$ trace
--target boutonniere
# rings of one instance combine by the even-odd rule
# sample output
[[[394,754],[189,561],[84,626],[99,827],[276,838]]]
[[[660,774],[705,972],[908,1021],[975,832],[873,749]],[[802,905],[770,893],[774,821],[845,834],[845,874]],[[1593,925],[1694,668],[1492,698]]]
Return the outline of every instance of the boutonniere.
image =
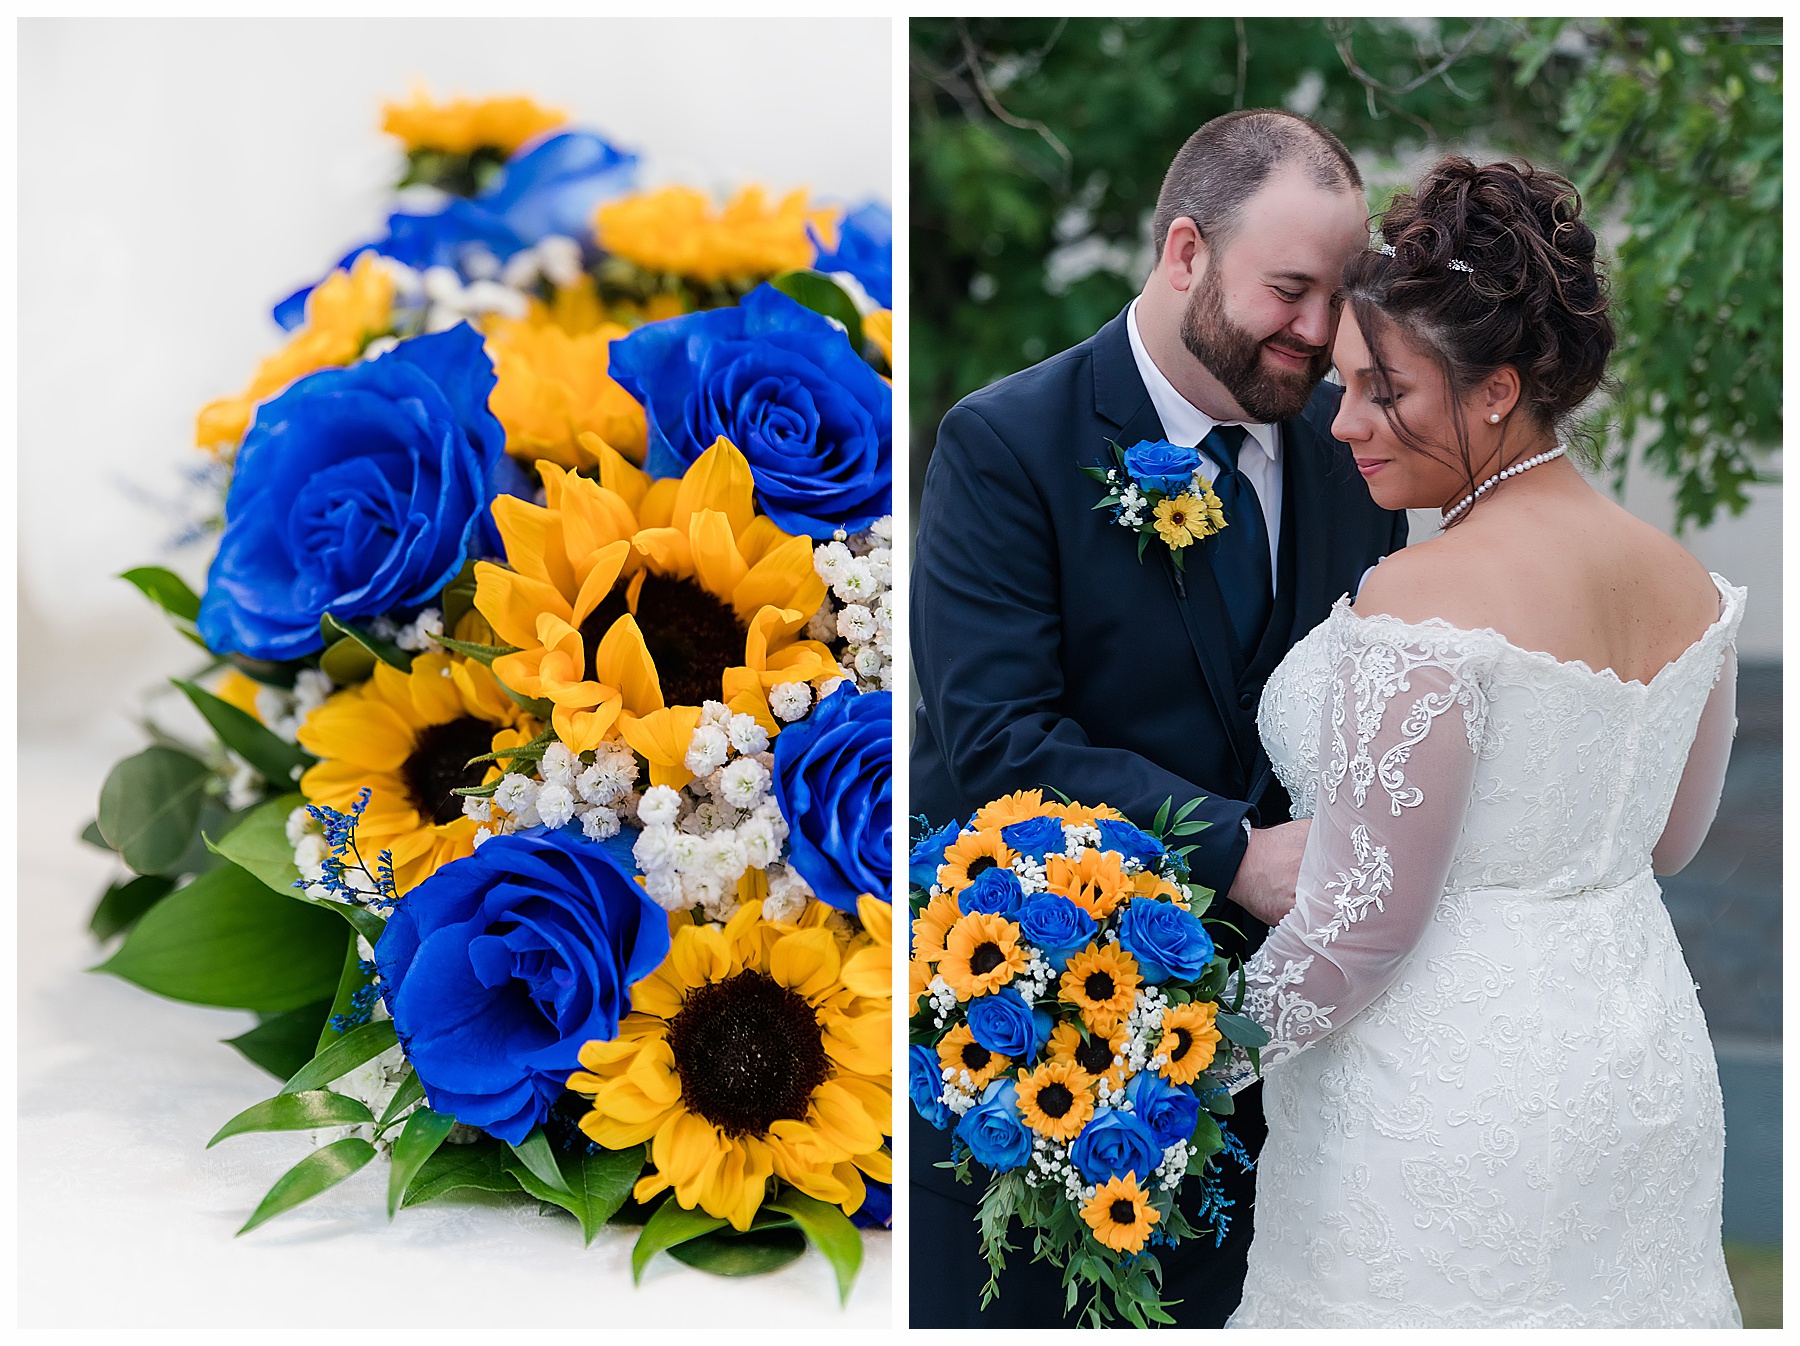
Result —
[[[1139,562],[1153,537],[1167,546],[1178,571],[1184,569],[1184,550],[1191,545],[1222,530],[1226,525],[1222,504],[1205,472],[1205,460],[1196,448],[1179,446],[1163,441],[1142,441],[1126,450],[1109,439],[1114,465],[1083,466],[1082,471],[1107,487],[1107,494],[1092,508],[1112,510],[1113,522],[1137,534]]]

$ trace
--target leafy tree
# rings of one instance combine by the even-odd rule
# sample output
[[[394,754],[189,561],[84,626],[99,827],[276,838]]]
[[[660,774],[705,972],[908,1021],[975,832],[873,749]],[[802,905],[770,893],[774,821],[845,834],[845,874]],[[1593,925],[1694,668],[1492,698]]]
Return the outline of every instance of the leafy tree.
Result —
[[[1780,22],[1773,20],[1155,19],[922,19],[912,21],[912,387],[915,490],[943,412],[963,394],[1083,339],[1126,304],[1150,265],[1147,223],[1166,163],[1197,125],[1237,106],[1289,106],[1330,126],[1369,168],[1388,168],[1459,145],[1492,156],[1516,153],[1568,173],[1628,230],[1612,268],[1622,336],[1613,466],[1641,422],[1661,423],[1647,458],[1679,481],[1681,519],[1706,522],[1719,507],[1743,508],[1743,488],[1779,438]]]

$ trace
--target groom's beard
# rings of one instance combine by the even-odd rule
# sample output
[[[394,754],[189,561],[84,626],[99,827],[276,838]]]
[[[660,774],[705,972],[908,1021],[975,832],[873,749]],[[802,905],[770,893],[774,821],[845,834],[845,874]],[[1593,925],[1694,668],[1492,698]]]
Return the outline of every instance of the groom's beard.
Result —
[[[1332,364],[1329,346],[1316,348],[1282,341],[1282,349],[1311,358],[1303,370],[1284,370],[1269,367],[1262,354],[1264,342],[1233,323],[1224,311],[1222,290],[1215,270],[1210,268],[1182,314],[1181,337],[1188,350],[1214,375],[1254,423],[1273,423],[1299,415]]]

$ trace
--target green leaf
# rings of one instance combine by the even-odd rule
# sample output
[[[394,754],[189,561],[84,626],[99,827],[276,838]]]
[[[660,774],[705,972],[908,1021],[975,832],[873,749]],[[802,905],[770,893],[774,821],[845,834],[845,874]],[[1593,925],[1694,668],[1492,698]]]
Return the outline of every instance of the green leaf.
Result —
[[[725,1228],[676,1245],[668,1250],[674,1258],[697,1269],[721,1276],[745,1276],[767,1274],[793,1262],[803,1255],[807,1246],[807,1239],[792,1225],[757,1228],[741,1233]]]
[[[679,1245],[727,1225],[729,1221],[708,1214],[697,1208],[692,1210],[681,1207],[671,1193],[656,1209],[644,1226],[633,1248],[631,1260],[634,1284],[639,1283],[646,1267],[656,1253]]]
[[[102,787],[97,825],[105,841],[139,874],[173,873],[197,832],[206,783],[211,774],[206,766],[192,755],[157,745],[115,764]]]
[[[468,1145],[449,1144],[441,1147],[428,1159],[410,1185],[402,1204],[403,1208],[422,1204],[456,1190],[469,1189],[501,1193],[518,1193],[521,1189],[518,1180],[503,1167],[510,1154],[501,1142],[479,1141]]]
[[[240,1236],[277,1215],[297,1206],[344,1180],[368,1164],[375,1156],[376,1150],[366,1141],[355,1138],[345,1138],[327,1145],[307,1156],[279,1179],[244,1226],[236,1233]]]
[[[288,816],[305,802],[302,794],[290,793],[266,801],[252,809],[239,824],[211,846],[214,851],[257,877],[271,889],[287,897],[298,896],[295,884],[301,877],[294,863],[294,851],[287,838],[286,825]]]
[[[492,646],[461,641],[443,637],[435,637],[437,641],[445,647],[474,659],[486,666],[491,666],[496,658],[509,654],[518,652],[518,647],[506,646]]]
[[[255,659],[235,652],[229,652],[224,656],[227,662],[253,680],[266,685],[291,690],[296,684],[298,672],[307,665],[301,660],[283,661],[272,661]]]
[[[148,566],[131,569],[118,576],[130,582],[167,613],[190,624],[197,620],[201,601],[182,578],[163,567]]]
[[[1236,1044],[1248,1048],[1260,1048],[1269,1042],[1269,1033],[1251,1018],[1235,1013],[1219,1012],[1215,1021],[1223,1037]]]
[[[163,876],[145,875],[121,884],[116,882],[107,889],[90,917],[89,928],[95,938],[103,942],[128,929],[174,887],[174,880]]]
[[[83,829],[79,835],[80,840],[90,845],[103,850],[112,851],[113,848],[100,831],[97,820],[92,820]]]
[[[327,1018],[320,1024],[314,1047],[300,1065],[305,1063],[343,1036],[342,1032],[331,1023],[334,1017],[351,1013],[354,1008],[354,996],[366,983],[368,978],[363,968],[356,936],[353,932],[347,939],[336,990],[331,1000]],[[290,1070],[288,1078],[295,1072]]]
[[[370,1021],[349,1031],[327,1046],[283,1086],[282,1094],[291,1094],[314,1090],[337,1079],[397,1044],[397,1037],[393,1020]]]
[[[227,1122],[207,1143],[208,1149],[229,1137],[245,1133],[312,1129],[373,1122],[373,1116],[365,1105],[358,1100],[322,1090],[296,1094],[282,1094],[251,1106]]]
[[[1223,1137],[1219,1125],[1207,1111],[1203,1110],[1198,1115],[1195,1129],[1189,1141],[1190,1157],[1186,1172],[1190,1174],[1197,1174],[1204,1168],[1207,1158],[1223,1149]]]
[[[378,1124],[378,1128],[384,1130],[393,1123],[410,1104],[423,1099],[424,1095],[422,1084],[415,1070],[409,1069],[394,1095],[386,1106]]]
[[[860,347],[861,315],[850,295],[826,274],[806,269],[797,269],[777,274],[767,283],[803,306],[835,322],[844,328],[854,347]]]
[[[412,1113],[393,1147],[389,1177],[388,1212],[390,1220],[394,1217],[410,1185],[425,1164],[439,1148],[455,1125],[454,1118],[439,1114],[424,1106]]]
[[[403,672],[410,672],[413,656],[392,643],[345,622],[327,613],[321,619],[321,633],[328,646],[343,638],[353,639],[378,659]]]
[[[765,1208],[791,1216],[807,1238],[830,1262],[836,1275],[841,1302],[846,1302],[862,1261],[863,1247],[859,1232],[842,1210],[787,1187],[776,1200],[766,1203]]]
[[[471,559],[466,561],[456,577],[445,587],[440,596],[439,603],[443,630],[448,633],[454,631],[461,619],[473,609],[477,588],[475,561]]]
[[[257,1027],[226,1042],[251,1062],[284,1082],[309,1061],[314,1054],[320,1030],[331,1010],[331,1001],[322,999],[299,1009],[266,1016]]]
[[[585,1242],[589,1244],[602,1226],[624,1206],[645,1163],[641,1145],[622,1151],[601,1150],[598,1154],[578,1159],[565,1155],[563,1162],[573,1184],[560,1189],[551,1186],[526,1166],[516,1153],[504,1161],[506,1168],[526,1191],[540,1200],[558,1206],[576,1216],[583,1228]]]
[[[246,761],[273,786],[279,789],[290,786],[302,772],[318,760],[309,752],[280,738],[254,717],[191,682],[180,679],[170,681],[186,695],[212,727],[223,743]]]
[[[509,1146],[530,1172],[547,1187],[565,1195],[573,1195],[541,1126],[533,1128],[524,1141]]]
[[[1153,834],[1159,837],[1163,836],[1172,804],[1172,798],[1167,798],[1159,809],[1154,819],[1151,830]]]
[[[372,675],[374,668],[379,661],[376,656],[358,641],[352,638],[343,638],[330,645],[320,657],[320,669],[338,685],[348,687],[365,681]]]
[[[249,872],[227,863],[164,898],[141,917],[120,949],[95,971],[106,971],[158,994],[193,1003],[274,1013],[305,1006],[330,995],[337,981],[343,944],[342,923],[307,905],[277,896]]]

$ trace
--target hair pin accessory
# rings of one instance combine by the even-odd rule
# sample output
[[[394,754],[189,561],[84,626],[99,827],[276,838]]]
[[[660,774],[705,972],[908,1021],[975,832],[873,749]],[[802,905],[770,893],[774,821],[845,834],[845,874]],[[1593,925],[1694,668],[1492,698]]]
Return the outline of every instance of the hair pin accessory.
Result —
[[[1460,259],[1451,259],[1447,264],[1449,269],[1473,275],[1475,270],[1471,265]],[[1393,258],[1397,255],[1394,245],[1383,243],[1378,250],[1386,257]]]

